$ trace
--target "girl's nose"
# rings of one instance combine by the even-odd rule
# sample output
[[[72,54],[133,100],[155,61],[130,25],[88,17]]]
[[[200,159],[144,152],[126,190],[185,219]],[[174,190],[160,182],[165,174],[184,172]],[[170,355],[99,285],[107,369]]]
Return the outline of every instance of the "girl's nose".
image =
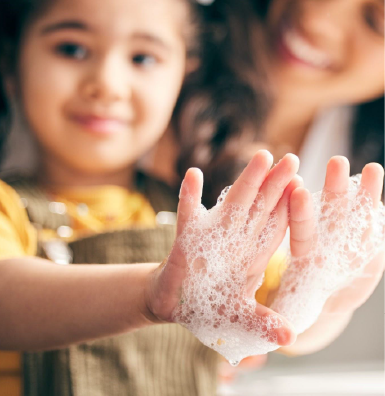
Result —
[[[95,61],[93,65],[91,65],[81,85],[81,93],[84,99],[91,101],[99,101],[108,104],[112,102],[129,100],[132,93],[132,87],[129,81],[129,72],[124,62],[111,56],[99,61]]]

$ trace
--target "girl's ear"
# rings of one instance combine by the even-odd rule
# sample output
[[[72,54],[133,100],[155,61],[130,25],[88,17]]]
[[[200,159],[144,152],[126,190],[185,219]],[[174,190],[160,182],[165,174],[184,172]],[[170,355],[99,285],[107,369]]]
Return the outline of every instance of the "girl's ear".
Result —
[[[187,59],[186,64],[186,70],[185,72],[186,76],[194,72],[198,69],[201,64],[201,59],[200,61],[199,57],[191,57]]]

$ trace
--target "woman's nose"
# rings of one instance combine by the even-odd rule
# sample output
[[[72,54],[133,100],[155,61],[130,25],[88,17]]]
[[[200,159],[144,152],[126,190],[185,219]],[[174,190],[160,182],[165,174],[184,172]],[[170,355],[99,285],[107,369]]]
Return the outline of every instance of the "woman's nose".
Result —
[[[126,63],[114,56],[110,56],[100,60],[97,60],[91,65],[85,76],[81,85],[81,93],[86,100],[103,102],[107,104],[118,101],[125,101],[130,99],[132,92],[132,85],[129,80],[129,71]]]
[[[353,0],[314,0],[308,3],[309,8],[307,13],[305,13],[306,18],[303,22],[305,26],[309,26],[310,30],[319,38],[325,40],[325,43],[320,43],[328,46],[332,45],[336,47],[349,41],[353,29],[355,29],[354,23],[356,15],[357,1]]]

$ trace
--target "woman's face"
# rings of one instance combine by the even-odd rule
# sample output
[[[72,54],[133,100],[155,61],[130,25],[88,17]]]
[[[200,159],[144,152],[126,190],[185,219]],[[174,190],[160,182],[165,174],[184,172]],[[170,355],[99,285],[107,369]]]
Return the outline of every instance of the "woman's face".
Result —
[[[279,97],[290,99],[296,102],[326,107],[341,104],[359,103],[384,95],[384,0],[272,0],[267,20],[271,51],[270,56],[272,79]]]

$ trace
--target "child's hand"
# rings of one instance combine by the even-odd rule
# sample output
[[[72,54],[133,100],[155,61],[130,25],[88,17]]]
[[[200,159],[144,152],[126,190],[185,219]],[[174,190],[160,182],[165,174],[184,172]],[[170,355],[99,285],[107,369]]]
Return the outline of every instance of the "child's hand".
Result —
[[[351,180],[349,189],[349,164],[345,157],[334,157],[329,161],[324,189],[320,198],[319,212],[315,214],[312,196],[303,188],[296,189],[291,196],[290,208],[291,262],[283,276],[280,288],[272,306],[294,324],[298,332],[302,332],[313,324],[321,313],[350,313],[364,303],[372,293],[382,276],[384,269],[385,215],[384,211],[378,213],[384,173],[382,167],[377,164],[369,164],[363,169],[361,184],[354,188]]]
[[[147,301],[151,312],[161,321],[177,321],[188,328],[207,345],[226,355],[230,359],[237,361],[248,355],[265,353],[269,350],[277,349],[279,345],[288,345],[294,341],[295,335],[288,322],[268,308],[256,303],[254,297],[267,263],[284,236],[288,221],[288,203],[291,192],[301,185],[300,179],[294,178],[298,168],[298,159],[293,155],[286,155],[271,171],[272,156],[264,150],[258,152],[231,188],[214,208],[208,211],[201,207],[202,175],[198,169],[190,169],[187,173],[181,188],[178,212],[177,237],[169,257],[154,274]]]

